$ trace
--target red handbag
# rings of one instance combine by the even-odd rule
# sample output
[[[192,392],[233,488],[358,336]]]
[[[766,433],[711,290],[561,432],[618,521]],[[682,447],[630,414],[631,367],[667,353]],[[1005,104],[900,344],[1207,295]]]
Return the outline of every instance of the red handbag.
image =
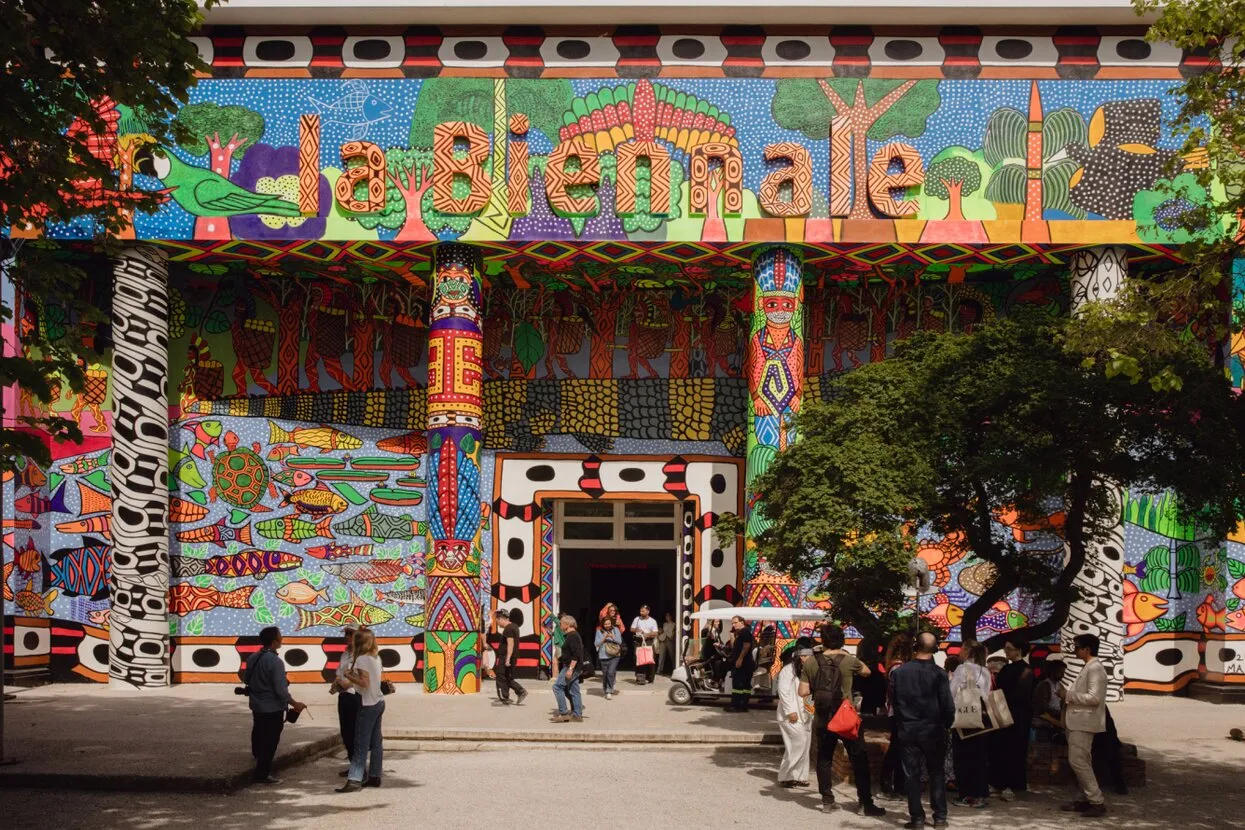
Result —
[[[859,737],[861,722],[861,718],[850,700],[845,699],[827,725],[827,731],[833,733],[846,740],[855,740]]]

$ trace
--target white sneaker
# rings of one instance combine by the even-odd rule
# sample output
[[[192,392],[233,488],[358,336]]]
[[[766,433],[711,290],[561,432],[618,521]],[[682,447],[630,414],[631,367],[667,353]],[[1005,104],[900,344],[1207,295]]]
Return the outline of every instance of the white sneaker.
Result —
[[[1010,802],[1014,801],[1016,797],[1014,791],[1010,788],[1004,788],[999,793],[1000,799],[1006,802]]]
[[[607,692],[605,695],[605,699],[607,700],[611,700],[612,698],[612,693]]]

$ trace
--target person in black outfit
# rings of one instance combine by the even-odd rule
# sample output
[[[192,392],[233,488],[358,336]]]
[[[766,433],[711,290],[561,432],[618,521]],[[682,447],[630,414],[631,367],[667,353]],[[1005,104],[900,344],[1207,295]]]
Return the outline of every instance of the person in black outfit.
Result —
[[[515,619],[511,612],[505,609],[499,609],[495,615],[496,624],[500,630],[500,641],[496,650],[497,658],[495,667],[497,691],[502,703],[509,704],[511,689],[515,694],[515,705],[522,704],[528,694],[524,687],[514,680],[514,670],[517,659],[520,634],[519,625],[522,621],[522,616]],[[514,616],[522,613],[516,610]]]
[[[553,690],[559,713],[551,721],[557,723],[583,721],[583,710],[580,684],[585,655],[584,645],[577,628],[577,621],[571,615],[562,615],[560,625],[565,637],[559,659],[557,676],[553,685]]]
[[[260,638],[262,648],[249,658],[246,665],[245,682],[253,718],[251,741],[252,753],[256,761],[254,779],[257,783],[276,784],[280,781],[271,775],[271,768],[283,729],[287,708],[299,713],[306,708],[305,704],[295,701],[291,696],[284,663],[277,653],[282,645],[281,632],[276,626],[261,629]]]
[[[1029,651],[1028,643],[1009,641],[1004,642],[1004,651],[1009,663],[999,670],[995,680],[996,686],[1003,692],[1014,722],[1011,727],[999,729],[990,736],[990,785],[1004,801],[1012,801],[1015,793],[1027,791],[1028,750],[1032,716],[1033,697],[1036,683],[1034,673],[1025,659]]]
[[[931,632],[921,632],[916,639],[914,659],[891,671],[889,684],[890,698],[900,746],[910,818],[903,826],[909,830],[925,827],[925,814],[922,804],[922,764],[928,776],[934,827],[947,827],[947,804],[945,766],[947,732],[955,718],[955,707],[946,672],[934,663],[933,656],[937,649],[937,639]]]
[[[1108,707],[1106,711],[1106,731],[1094,735],[1091,753],[1096,767],[1102,768],[1117,793],[1123,795],[1128,793],[1128,787],[1123,773],[1121,757],[1122,743],[1119,738],[1115,723]]]
[[[342,630],[347,644],[340,657],[330,692],[337,695],[339,725],[339,729],[346,752],[348,762],[355,749],[356,723],[361,704],[358,692],[348,681],[345,674],[353,662],[353,639],[358,627],[354,622],[345,625]],[[348,767],[340,775],[345,778],[348,773]]]
[[[732,687],[731,700],[725,711],[732,712],[747,712],[749,705],[749,701],[752,689],[752,678],[755,668],[753,654],[754,640],[750,627],[742,617],[736,616],[732,620],[733,636],[729,661]]]

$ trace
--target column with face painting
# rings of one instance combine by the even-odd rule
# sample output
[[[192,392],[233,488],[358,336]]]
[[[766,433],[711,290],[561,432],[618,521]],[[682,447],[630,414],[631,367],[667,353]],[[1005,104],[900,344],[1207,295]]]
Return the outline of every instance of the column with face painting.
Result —
[[[754,541],[768,526],[759,509],[762,495],[753,489],[756,478],[767,469],[774,457],[796,441],[795,417],[801,409],[804,377],[803,268],[799,252],[782,246],[763,249],[753,261],[753,315],[746,355],[746,372],[749,390],[749,427],[746,462],[746,537],[744,577],[745,604],[752,606],[794,607],[798,601],[799,583],[789,575],[771,568],[759,554]],[[785,625],[779,629],[783,636],[791,636]]]
[[[424,635],[424,680],[426,691],[447,694],[472,693],[479,690],[479,647],[481,540],[483,509],[480,496],[482,436],[482,350],[481,287],[478,254],[470,245],[444,243],[435,249],[428,347],[428,468],[427,481],[429,543],[426,564],[426,629]]]

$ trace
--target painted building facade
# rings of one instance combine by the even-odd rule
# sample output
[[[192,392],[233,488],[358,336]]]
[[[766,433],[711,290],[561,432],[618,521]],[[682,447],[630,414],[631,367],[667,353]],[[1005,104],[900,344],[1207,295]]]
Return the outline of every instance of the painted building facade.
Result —
[[[389,676],[442,692],[475,692],[490,610],[522,609],[521,671],[548,670],[554,609],[572,610],[567,552],[634,540],[584,566],[618,582],[656,550],[663,602],[687,638],[694,609],[736,604],[817,605],[817,586],[772,570],[745,538],[724,541],[712,528],[723,513],[746,515],[749,537],[762,529],[750,481],[797,436],[792,419],[836,374],[885,357],[894,342],[919,330],[966,331],[1024,304],[1067,315],[1085,298],[1110,293],[1123,272],[1171,268],[1183,240],[1164,172],[1179,145],[1166,126],[1178,107],[1170,88],[1209,60],[1141,40],[1143,28],[938,26],[903,31],[846,25],[772,31],[757,27],[392,27],[208,28],[195,40],[209,69],[178,116],[192,137],[175,147],[152,144],[140,114],[103,103],[114,158],[127,187],[165,192],[162,210],[134,217],[124,257],[91,264],[100,300],[113,308],[111,365],[89,367],[87,388],[51,405],[83,426],[84,445],[56,445],[51,469],[27,468],[5,484],[5,646],[11,666],[49,669],[56,678],[130,683],[233,682],[263,625],[281,626],[292,680],[321,681],[335,667],[345,620],[374,627]],[[1240,681],[1245,630],[1245,539],[1207,540],[1174,523],[1161,495],[1123,494],[1116,542],[1095,552],[1065,633],[1099,632],[1113,664],[1113,690],[1177,691],[1196,678]],[[957,639],[959,614],[991,581],[990,569],[952,539],[922,541],[939,590],[920,602]],[[1013,594],[980,622],[986,634],[1015,629],[1052,610]],[[62,324],[63,310],[23,296],[9,346],[19,348],[23,327]],[[1063,556],[1058,538],[1008,525],[1033,556]],[[70,257],[89,228],[46,228]],[[29,412],[35,403],[21,395],[6,412]]]

